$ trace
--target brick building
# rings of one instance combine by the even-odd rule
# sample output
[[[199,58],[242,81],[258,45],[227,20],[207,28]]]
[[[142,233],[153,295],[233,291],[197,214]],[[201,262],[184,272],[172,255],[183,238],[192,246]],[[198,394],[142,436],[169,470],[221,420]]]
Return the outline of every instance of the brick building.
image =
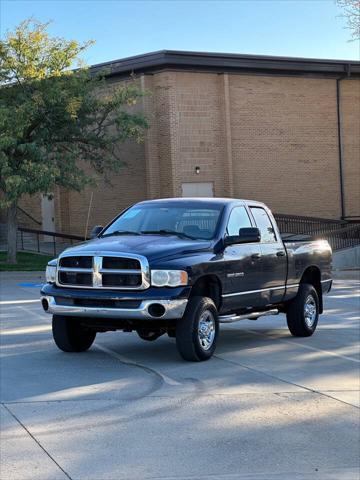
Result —
[[[339,219],[360,219],[360,62],[288,58],[244,55],[162,51],[110,62],[92,68],[109,67],[108,84],[122,82],[134,73],[142,87],[152,93],[144,98],[141,106],[151,125],[143,144],[121,146],[126,164],[121,174],[114,177],[112,187],[99,183],[97,189],[88,189],[80,194],[56,189],[53,200],[26,197],[20,204],[23,209],[42,224],[43,229],[83,235],[92,191],[93,196],[89,225],[104,224],[123,208],[142,199],[177,196],[209,196],[251,198],[266,202],[276,212]],[[23,213],[21,221],[34,227],[33,221]]]

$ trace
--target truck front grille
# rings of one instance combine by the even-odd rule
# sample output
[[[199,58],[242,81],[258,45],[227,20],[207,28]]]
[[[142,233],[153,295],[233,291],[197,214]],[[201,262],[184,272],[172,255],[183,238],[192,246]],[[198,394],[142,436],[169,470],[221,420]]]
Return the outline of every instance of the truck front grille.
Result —
[[[64,257],[60,259],[60,266],[62,267],[75,268],[79,268],[92,269],[93,256],[72,256],[70,257]]]
[[[85,286],[86,285],[91,287],[92,285],[92,274],[90,273],[77,273],[69,271],[60,271],[59,274],[59,280],[61,284],[66,285],[81,285]]]
[[[127,275],[121,274],[103,273],[102,278],[102,285],[110,287],[113,286],[117,287],[126,286],[138,287],[142,283],[142,279],[141,274],[131,274]]]
[[[59,258],[59,262],[57,272],[57,284],[61,286],[77,288],[85,288],[137,290],[144,289],[149,287],[149,266],[146,258],[140,255],[120,254],[113,253],[109,256],[105,255],[101,256],[94,252],[94,255],[69,255],[65,254]]]
[[[102,265],[104,269],[141,269],[141,266],[139,260],[137,259],[118,257],[103,257],[103,263]]]

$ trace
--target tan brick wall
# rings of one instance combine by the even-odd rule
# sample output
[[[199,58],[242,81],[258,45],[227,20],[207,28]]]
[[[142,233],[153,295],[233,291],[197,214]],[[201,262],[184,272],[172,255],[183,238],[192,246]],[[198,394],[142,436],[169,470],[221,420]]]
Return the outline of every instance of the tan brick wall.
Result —
[[[340,218],[340,206],[336,95],[336,80],[328,79],[250,76],[231,75],[230,82],[231,116],[234,181],[234,191],[236,196],[264,201],[276,212],[304,215],[311,215],[332,218]]]
[[[122,165],[120,173],[108,173],[109,183],[98,177],[95,187],[89,186],[80,193],[72,191],[68,192],[60,189],[56,210],[60,218],[58,222],[62,232],[75,234],[84,235],[90,203],[92,197],[88,227],[88,233],[95,224],[105,225],[122,210],[132,204],[147,198],[145,147],[144,143],[138,144],[133,141],[118,145],[118,152]],[[111,80],[100,94],[107,95],[111,91],[125,82]],[[131,111],[138,112],[143,111],[143,105],[141,101],[135,107],[131,107]],[[93,176],[93,172],[85,164],[83,169]],[[136,79],[139,86],[140,86],[140,79]]]
[[[153,115],[150,116],[149,121],[153,123],[153,127],[156,131],[151,140],[153,148],[156,152],[148,166],[148,175],[158,174],[158,179],[156,191],[159,197],[170,197],[174,196],[174,174],[176,150],[176,145],[174,142],[176,132],[174,128],[175,113],[174,108],[175,86],[175,75],[171,72],[163,72],[153,76],[152,86],[151,90],[153,101]]]
[[[343,165],[344,175],[343,175],[345,199],[345,216],[360,216],[360,80],[341,80],[340,85],[341,113],[342,121],[343,157]]]
[[[147,198],[146,183],[146,173],[145,164],[144,145],[131,144],[129,143],[120,147],[123,159],[126,163],[119,174],[115,174],[111,175],[111,185],[106,183],[100,179],[97,183],[97,187],[88,187],[80,193],[74,192],[68,192],[68,200],[65,204],[69,210],[63,211],[64,219],[65,223],[67,214],[69,218],[68,228],[67,232],[75,234],[84,235],[86,222],[91,196],[91,192],[93,192],[93,198],[89,221],[89,230],[96,224],[106,225],[114,216],[127,207],[132,204]]]
[[[92,190],[94,194],[89,223],[89,229],[96,224],[105,224],[124,208],[132,203],[148,198],[180,196],[182,182],[214,182],[215,196],[231,196],[256,199],[265,202],[276,212],[337,218],[341,216],[340,203],[336,87],[336,79],[228,74],[177,71],[165,71],[149,75],[144,75],[138,80],[143,89],[150,92],[139,105],[148,118],[151,126],[142,145],[130,143],[119,146],[126,164],[120,174],[112,176],[112,187],[99,180],[97,188],[88,188],[80,194],[56,189],[56,227],[58,231],[83,235]],[[359,181],[360,80],[343,80],[341,85],[344,155],[344,174],[346,209],[346,215],[358,215],[360,198]],[[35,199],[24,199],[22,206],[41,220],[40,202]],[[200,166],[200,175],[195,174],[195,166]]]
[[[173,195],[181,196],[181,182],[214,182],[216,196],[228,196],[233,191],[233,196],[259,199],[266,202],[277,212],[337,218],[341,216],[337,124],[336,79],[259,76],[231,74],[227,75],[196,72],[163,72],[153,76],[152,84],[154,93],[157,134],[152,140],[153,147],[156,138],[162,179],[158,196],[170,196],[173,182]],[[349,199],[355,186],[351,185],[346,188]],[[200,167],[200,175],[195,174],[195,165]],[[351,158],[352,169],[356,169],[356,161]],[[229,185],[229,178],[233,178],[233,185]],[[356,136],[352,131],[350,138]]]
[[[214,195],[219,196],[224,195],[224,166],[223,119],[221,89],[221,83],[218,75],[189,72],[174,72],[175,91],[172,96],[170,107],[171,146],[174,165],[173,170],[176,196],[181,196],[181,183],[186,182],[214,182]],[[195,173],[195,166],[200,167],[200,174]]]
[[[35,219],[39,222],[42,222],[41,202],[41,198],[40,194],[38,195],[24,195],[19,202],[18,206],[20,207],[29,214]],[[20,211],[18,211],[18,220],[19,226],[35,229],[41,229],[41,225],[39,225],[31,219],[26,215]]]
[[[161,173],[159,156],[158,133],[159,135],[157,112],[160,108],[157,104],[158,99],[155,87],[154,77],[151,75],[141,75],[141,87],[145,94],[143,98],[142,105],[143,112],[147,119],[149,128],[145,131],[144,146],[144,150],[146,169],[147,198],[157,198],[160,196],[161,180]]]

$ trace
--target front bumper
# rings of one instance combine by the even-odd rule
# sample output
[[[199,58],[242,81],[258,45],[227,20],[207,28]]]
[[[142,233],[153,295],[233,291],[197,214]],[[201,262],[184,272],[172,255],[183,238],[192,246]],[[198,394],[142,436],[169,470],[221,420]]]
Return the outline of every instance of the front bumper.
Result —
[[[42,286],[41,293],[41,302],[45,311],[50,314],[97,318],[105,318],[129,320],[172,320],[182,318],[188,302],[189,288],[183,288],[167,289],[152,288],[142,292],[121,293],[116,291],[79,290],[61,288],[49,284]],[[127,300],[138,300],[138,305],[133,308],[113,306],[109,307],[100,305],[102,301],[107,302],[114,299],[115,302]],[[98,301],[99,305],[96,306],[86,305],[86,299],[93,301]],[[78,305],[74,304],[77,299],[81,300],[82,304]]]
[[[187,299],[173,300],[143,300],[137,308],[119,308],[93,307],[85,306],[63,305],[57,304],[55,298],[50,296],[42,296],[41,299],[45,311],[50,314],[102,318],[109,318],[130,320],[153,319],[151,320],[159,319],[163,320],[178,319],[183,316],[188,301]],[[154,305],[160,305],[164,307],[164,313],[161,315],[152,315],[148,308]]]

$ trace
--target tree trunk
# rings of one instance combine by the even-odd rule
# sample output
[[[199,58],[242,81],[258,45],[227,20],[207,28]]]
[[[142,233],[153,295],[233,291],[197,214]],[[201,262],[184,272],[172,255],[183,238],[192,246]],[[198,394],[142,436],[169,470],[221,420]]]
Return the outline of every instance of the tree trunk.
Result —
[[[17,246],[17,202],[15,201],[8,207],[7,224],[7,243],[8,247],[7,252],[7,263],[12,264],[16,264],[17,258],[16,260]]]

